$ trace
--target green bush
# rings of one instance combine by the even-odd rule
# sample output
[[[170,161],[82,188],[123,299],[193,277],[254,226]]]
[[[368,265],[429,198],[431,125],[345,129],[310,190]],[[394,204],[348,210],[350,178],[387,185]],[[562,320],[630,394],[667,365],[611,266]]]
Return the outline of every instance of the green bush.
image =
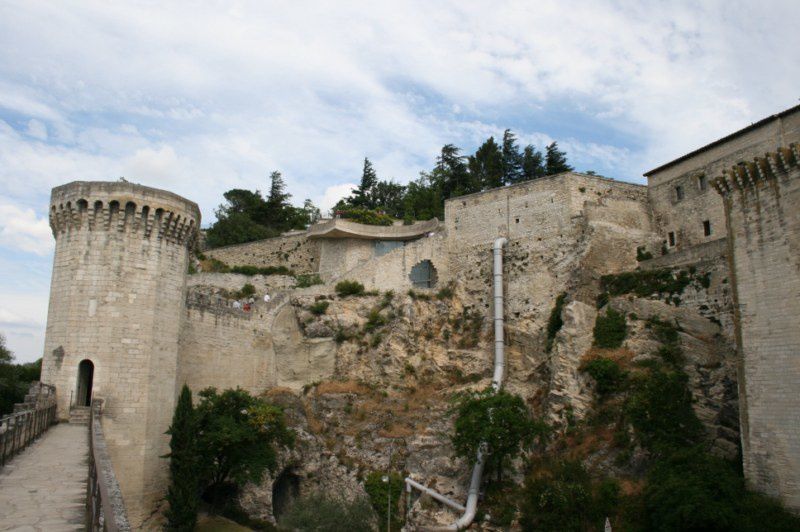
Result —
[[[247,298],[253,296],[256,292],[254,285],[250,284],[251,283],[246,283],[239,291],[239,297],[243,298]]]
[[[598,394],[602,397],[618,392],[621,388],[625,381],[626,374],[616,361],[606,358],[600,357],[592,360],[585,364],[583,368],[595,381]]]
[[[537,475],[531,475],[526,479],[522,496],[520,524],[524,530],[530,530],[560,532],[579,532],[592,529],[600,529],[604,516],[595,515],[592,492],[591,478],[583,466],[578,461],[560,461],[543,470],[539,470]]]
[[[279,529],[283,530],[317,532],[336,532],[344,530],[351,532],[370,532],[374,530],[375,515],[368,500],[361,498],[351,501],[343,501],[334,499],[318,493],[300,498],[294,501],[285,514],[279,517],[278,521]]]
[[[335,286],[335,290],[338,295],[342,297],[350,296],[352,295],[356,296],[363,295],[365,291],[363,284],[356,281],[350,280],[344,280],[339,282]]]
[[[646,250],[644,246],[639,246],[641,247],[637,247],[637,261],[640,262],[652,259],[653,257],[652,253]]]
[[[241,265],[239,266],[234,266],[229,269],[230,273],[235,273],[249,276],[260,275],[293,275],[293,271],[284,266],[277,266],[260,267],[248,265]]]
[[[296,288],[306,288],[314,285],[318,285],[323,284],[321,277],[317,274],[300,274],[296,276]]]
[[[403,480],[401,475],[395,472],[389,473],[378,471],[373,471],[365,478],[364,487],[368,495],[373,509],[378,516],[378,522],[379,530],[387,531],[387,513],[390,502],[392,510],[391,515],[391,530],[400,530],[404,523],[402,507],[400,503],[403,491]],[[384,482],[384,477],[388,479]]]
[[[556,335],[563,325],[562,313],[566,297],[566,293],[561,293],[556,299],[555,303],[548,320],[547,329],[546,352],[551,352]]]
[[[603,290],[614,296],[632,293],[640,297],[645,297],[660,293],[671,295],[682,293],[685,287],[691,283],[691,276],[684,270],[673,271],[669,269],[658,269],[654,270],[642,270],[601,276],[601,286]]]
[[[375,308],[369,312],[367,321],[364,326],[365,332],[371,332],[378,328],[387,324],[388,323],[388,319],[380,313],[379,309]]]
[[[340,212],[339,215],[343,218],[359,223],[368,225],[389,226],[393,225],[395,219],[383,213],[368,209],[358,208],[352,208]]]
[[[617,348],[621,346],[627,335],[627,328],[624,314],[609,308],[604,315],[598,314],[593,332],[594,338],[594,345],[601,348]]]
[[[214,273],[226,273],[230,272],[230,267],[225,263],[215,258],[209,258],[203,266],[203,271]]]
[[[325,314],[329,306],[329,302],[324,300],[316,302],[309,307],[309,311],[313,314],[319,316]]]
[[[453,291],[451,287],[447,286],[442,288],[438,291],[436,295],[437,299],[443,300],[445,299],[449,299],[453,297]]]
[[[610,300],[610,295],[606,292],[602,292],[597,296],[596,303],[597,308],[599,309],[607,305]]]

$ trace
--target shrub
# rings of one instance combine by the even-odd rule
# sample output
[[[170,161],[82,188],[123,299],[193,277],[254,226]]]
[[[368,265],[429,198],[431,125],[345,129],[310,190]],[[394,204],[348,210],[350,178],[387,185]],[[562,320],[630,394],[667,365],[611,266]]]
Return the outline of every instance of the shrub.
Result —
[[[642,262],[643,261],[652,259],[653,257],[652,253],[646,250],[644,246],[639,246],[641,247],[637,247],[637,255],[636,257],[638,262]]]
[[[608,292],[602,292],[597,296],[596,305],[598,309],[599,309],[607,305],[610,300],[610,296]]]
[[[610,359],[601,357],[592,360],[585,364],[583,368],[595,381],[598,394],[602,397],[618,392],[621,388],[625,380],[626,375],[618,363]]]
[[[594,339],[594,345],[603,348],[617,348],[621,346],[627,334],[627,328],[624,314],[609,308],[604,316],[598,313],[593,331]]]
[[[351,220],[355,222],[368,225],[389,226],[393,225],[395,219],[383,213],[368,209],[356,208],[352,208],[350,209],[339,212],[340,217]]]
[[[225,263],[215,258],[209,258],[203,265],[203,270],[208,272],[215,273],[227,273],[230,271],[230,267]]]
[[[335,291],[339,296],[344,297],[353,295],[358,296],[364,294],[364,285],[356,281],[350,280],[344,280],[339,282],[335,286]]]
[[[239,297],[243,298],[247,298],[253,296],[256,292],[254,285],[250,284],[251,283],[247,283],[239,290]]]
[[[640,297],[646,297],[658,293],[663,293],[671,295],[682,293],[685,287],[690,284],[691,278],[685,270],[674,272],[669,269],[657,269],[626,272],[601,276],[601,286],[603,290],[614,296],[632,293]]]
[[[260,267],[248,265],[241,265],[239,266],[234,266],[229,269],[230,273],[235,273],[249,276],[258,275],[293,275],[293,271],[284,266],[274,266]]]
[[[523,489],[520,524],[526,530],[569,532],[577,532],[599,527],[600,521],[593,518],[592,491],[590,475],[578,461],[561,461],[542,471],[527,478]]]
[[[323,301],[318,301],[313,304],[309,307],[310,312],[315,315],[318,316],[325,314],[329,305],[329,301],[321,300]]]
[[[321,277],[317,274],[300,274],[296,276],[296,288],[306,288],[314,285],[318,285],[323,284]]]
[[[389,473],[378,471],[373,471],[365,478],[364,487],[369,497],[373,509],[378,516],[378,522],[379,530],[387,530],[387,517],[388,506],[391,500],[392,511],[391,514],[391,526],[392,530],[400,530],[404,523],[402,509],[400,505],[403,489],[403,481],[401,475],[393,472]],[[388,480],[384,483],[384,477]]]
[[[310,495],[297,499],[277,521],[281,530],[299,530],[315,532],[323,532],[343,530],[350,532],[372,532],[374,528],[375,515],[368,500],[361,498],[350,501],[342,501],[333,499],[319,493]]]
[[[681,371],[655,367],[636,376],[631,382],[632,391],[625,406],[626,416],[635,429],[637,438],[643,446],[656,453],[665,453],[672,449],[694,444],[698,442],[702,435],[702,426],[692,407],[692,395],[687,385],[688,381],[687,375]]]
[[[546,353],[552,350],[553,343],[558,332],[563,325],[562,313],[566,297],[566,293],[561,293],[556,299],[555,304],[548,319],[547,328]]]
[[[380,313],[379,309],[375,308],[369,312],[367,321],[365,324],[364,328],[366,332],[371,332],[379,327],[386,325],[388,322],[387,318]]]
[[[451,287],[447,286],[442,288],[438,291],[436,295],[437,299],[443,300],[444,299],[449,299],[453,297],[453,291]]]

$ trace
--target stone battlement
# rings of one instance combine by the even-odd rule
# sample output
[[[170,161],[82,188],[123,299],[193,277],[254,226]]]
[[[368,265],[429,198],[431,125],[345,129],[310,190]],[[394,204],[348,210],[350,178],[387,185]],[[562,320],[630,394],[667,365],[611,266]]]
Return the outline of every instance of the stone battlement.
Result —
[[[50,205],[50,225],[55,237],[68,232],[81,230],[96,231],[140,232],[146,240],[153,237],[181,245],[192,246],[197,239],[200,220],[200,212],[196,204],[170,192],[121,181],[117,182],[75,182],[53,189]]]
[[[800,145],[794,143],[786,147],[779,148],[776,152],[766,153],[764,157],[758,157],[752,160],[740,163],[730,168],[723,170],[722,175],[712,180],[712,185],[722,196],[726,196],[734,190],[744,190],[748,188],[756,188],[759,184],[775,178],[779,175],[786,174],[793,168],[800,166]]]

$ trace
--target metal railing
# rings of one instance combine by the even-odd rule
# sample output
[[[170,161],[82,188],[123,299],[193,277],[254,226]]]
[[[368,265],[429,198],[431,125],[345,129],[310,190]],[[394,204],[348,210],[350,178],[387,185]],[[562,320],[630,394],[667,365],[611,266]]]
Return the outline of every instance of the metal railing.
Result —
[[[4,466],[9,459],[26,447],[51,426],[55,420],[56,414],[55,387],[37,382],[32,384],[24,403],[15,404],[15,412],[0,418],[0,466]]]
[[[89,427],[89,466],[86,503],[86,529],[91,531],[126,532],[131,530],[118,482],[115,476],[102,431],[101,420],[103,399],[93,399]]]

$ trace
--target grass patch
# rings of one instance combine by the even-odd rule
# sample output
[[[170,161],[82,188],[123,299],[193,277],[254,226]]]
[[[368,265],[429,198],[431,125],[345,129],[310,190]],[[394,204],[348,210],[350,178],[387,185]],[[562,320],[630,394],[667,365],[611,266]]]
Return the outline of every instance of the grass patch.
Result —
[[[296,288],[306,288],[314,285],[318,285],[323,284],[321,277],[317,274],[300,274],[295,276],[296,280]]]
[[[329,302],[324,300],[316,302],[309,307],[309,311],[314,315],[319,316],[325,314],[329,306]]]
[[[335,290],[337,294],[341,297],[354,296],[359,296],[364,295],[365,292],[364,285],[357,281],[349,280],[345,280],[338,282],[335,286]]]

